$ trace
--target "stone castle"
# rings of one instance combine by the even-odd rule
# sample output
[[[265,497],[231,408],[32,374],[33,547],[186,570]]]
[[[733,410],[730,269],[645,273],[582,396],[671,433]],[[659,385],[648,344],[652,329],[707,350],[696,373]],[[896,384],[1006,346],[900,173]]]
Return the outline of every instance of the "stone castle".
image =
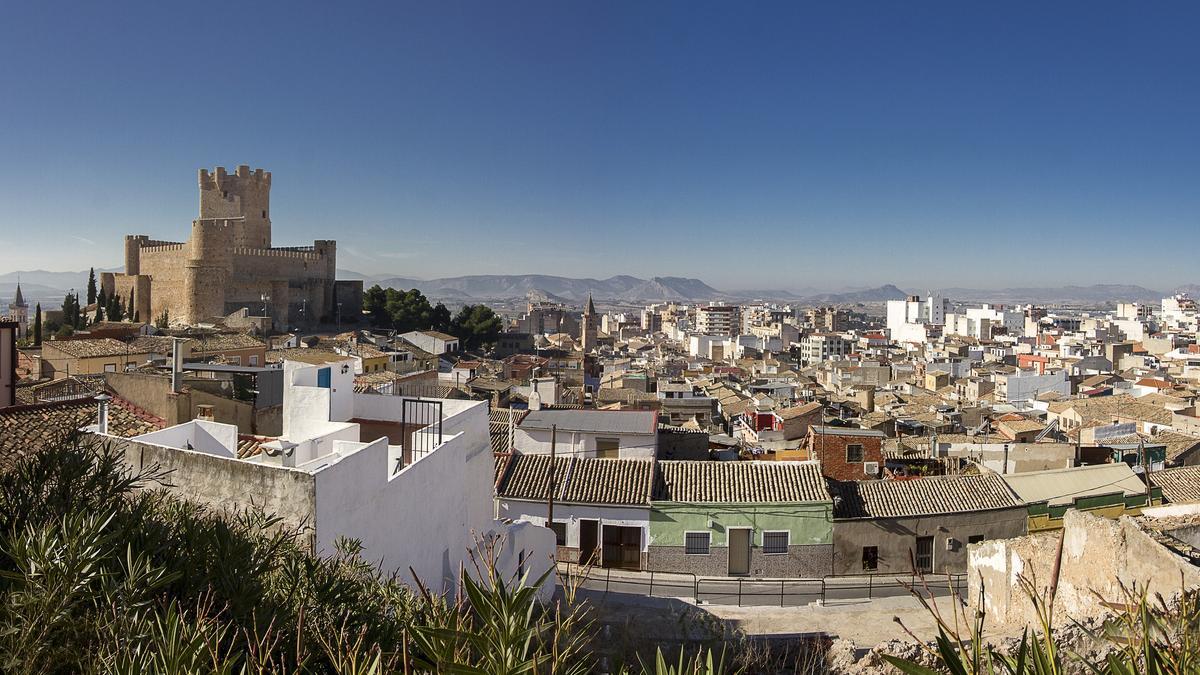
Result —
[[[335,320],[339,301],[346,300],[344,310],[356,304],[353,298],[335,298],[338,288],[335,281],[336,241],[316,240],[312,246],[272,248],[270,209],[271,173],[241,164],[232,175],[222,167],[199,170],[199,217],[193,221],[187,242],[159,241],[144,235],[126,235],[124,242],[125,274],[103,273],[100,280],[106,294],[116,293],[134,308],[140,321],[155,322],[165,314],[172,325],[193,325],[226,316],[245,308],[253,315],[270,316],[277,326],[302,325]],[[353,283],[342,287],[343,294],[353,293]]]

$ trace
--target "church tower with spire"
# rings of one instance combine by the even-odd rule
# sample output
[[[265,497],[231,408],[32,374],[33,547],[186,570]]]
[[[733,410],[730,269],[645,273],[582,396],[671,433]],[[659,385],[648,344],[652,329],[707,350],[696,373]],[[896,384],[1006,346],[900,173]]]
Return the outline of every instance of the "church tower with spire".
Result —
[[[588,301],[582,316],[581,327],[581,346],[582,350],[585,354],[590,353],[596,348],[597,344],[598,323],[599,319],[593,301],[592,295],[589,293]]]
[[[28,306],[23,297],[19,279],[16,288],[14,302],[8,305],[9,313],[9,318],[19,324],[17,335],[18,339],[22,339],[28,337]]]

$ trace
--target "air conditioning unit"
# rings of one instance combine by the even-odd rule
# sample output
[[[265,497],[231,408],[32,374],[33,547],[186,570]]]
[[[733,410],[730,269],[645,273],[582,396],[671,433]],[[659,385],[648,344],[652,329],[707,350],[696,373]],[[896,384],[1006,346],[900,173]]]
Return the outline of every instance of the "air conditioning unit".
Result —
[[[877,475],[879,472],[879,462],[864,462],[863,467],[864,473],[868,475]]]

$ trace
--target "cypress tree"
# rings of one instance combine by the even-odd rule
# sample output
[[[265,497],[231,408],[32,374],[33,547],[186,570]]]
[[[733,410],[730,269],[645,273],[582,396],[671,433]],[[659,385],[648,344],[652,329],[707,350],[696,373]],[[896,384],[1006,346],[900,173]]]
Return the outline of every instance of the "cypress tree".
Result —
[[[35,312],[34,331],[34,342],[35,346],[41,345],[42,341],[42,314],[40,304],[40,302],[36,304]]]
[[[87,304],[90,305],[96,302],[97,298],[97,286],[94,268],[90,268],[87,289]]]

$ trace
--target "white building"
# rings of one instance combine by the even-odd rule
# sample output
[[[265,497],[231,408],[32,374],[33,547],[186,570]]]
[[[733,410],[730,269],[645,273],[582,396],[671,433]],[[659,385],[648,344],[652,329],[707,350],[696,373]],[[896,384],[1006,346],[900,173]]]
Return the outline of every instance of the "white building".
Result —
[[[1018,370],[1011,374],[1001,373],[996,375],[995,380],[996,385],[995,389],[997,400],[1012,403],[1030,401],[1045,393],[1054,392],[1066,397],[1071,396],[1071,384],[1067,377],[1065,370],[1050,372],[1040,375],[1031,370]]]
[[[500,517],[549,527],[556,533],[559,560],[585,563],[589,561],[598,566],[608,568],[643,569],[650,543],[650,516],[655,462],[648,460],[606,460],[571,457],[556,457],[553,467],[555,496],[553,523],[548,522],[551,463],[547,456],[514,454],[497,463],[497,509]]]
[[[656,453],[658,422],[656,413],[651,411],[611,410],[543,410],[530,411],[517,427],[514,438],[514,448],[522,454],[550,454],[552,442],[557,455],[590,458],[653,459]]]
[[[430,330],[426,331],[413,331],[401,334],[400,337],[428,353],[439,356],[445,354],[459,351],[460,347],[459,340],[454,336],[436,331]]]
[[[839,334],[829,333],[816,333],[803,336],[799,343],[799,355],[801,366],[805,367],[817,364],[824,361],[844,359],[852,350],[853,344]]]
[[[1174,328],[1190,328],[1194,330],[1197,326],[1200,311],[1195,300],[1191,298],[1186,294],[1179,294],[1161,300],[1162,320],[1166,326]]]
[[[284,362],[283,435],[270,441],[238,435],[236,427],[200,419],[123,441],[128,462],[136,471],[156,464],[170,471],[171,488],[186,498],[220,508],[258,506],[281,517],[286,525],[311,529],[311,541],[317,555],[333,554],[336,540],[343,537],[360,540],[364,558],[433,588],[454,588],[460,568],[472,569],[468,551],[477,550],[478,537],[502,537],[504,545],[500,562],[504,574],[525,566],[535,577],[550,566],[554,535],[544,528],[509,525],[493,518],[492,488],[494,469],[488,430],[488,403],[354,393],[352,360],[327,363]]]
[[[704,334],[706,335],[692,335],[688,337],[688,352],[690,356],[704,358],[714,361],[721,361],[731,358],[738,358],[740,355],[737,342],[726,336]]]
[[[1001,332],[996,329],[1002,327],[1005,334],[1013,336],[1022,336],[1025,328],[1025,312],[1000,309],[986,304],[980,307],[967,308],[963,313],[946,313],[945,318],[945,333],[971,337],[983,340],[991,339],[993,335]]]
[[[949,301],[939,295],[931,295],[923,299],[918,296],[910,296],[905,300],[887,301],[887,325],[892,341],[924,343],[937,334],[941,327],[945,325],[946,315],[949,309]]]

